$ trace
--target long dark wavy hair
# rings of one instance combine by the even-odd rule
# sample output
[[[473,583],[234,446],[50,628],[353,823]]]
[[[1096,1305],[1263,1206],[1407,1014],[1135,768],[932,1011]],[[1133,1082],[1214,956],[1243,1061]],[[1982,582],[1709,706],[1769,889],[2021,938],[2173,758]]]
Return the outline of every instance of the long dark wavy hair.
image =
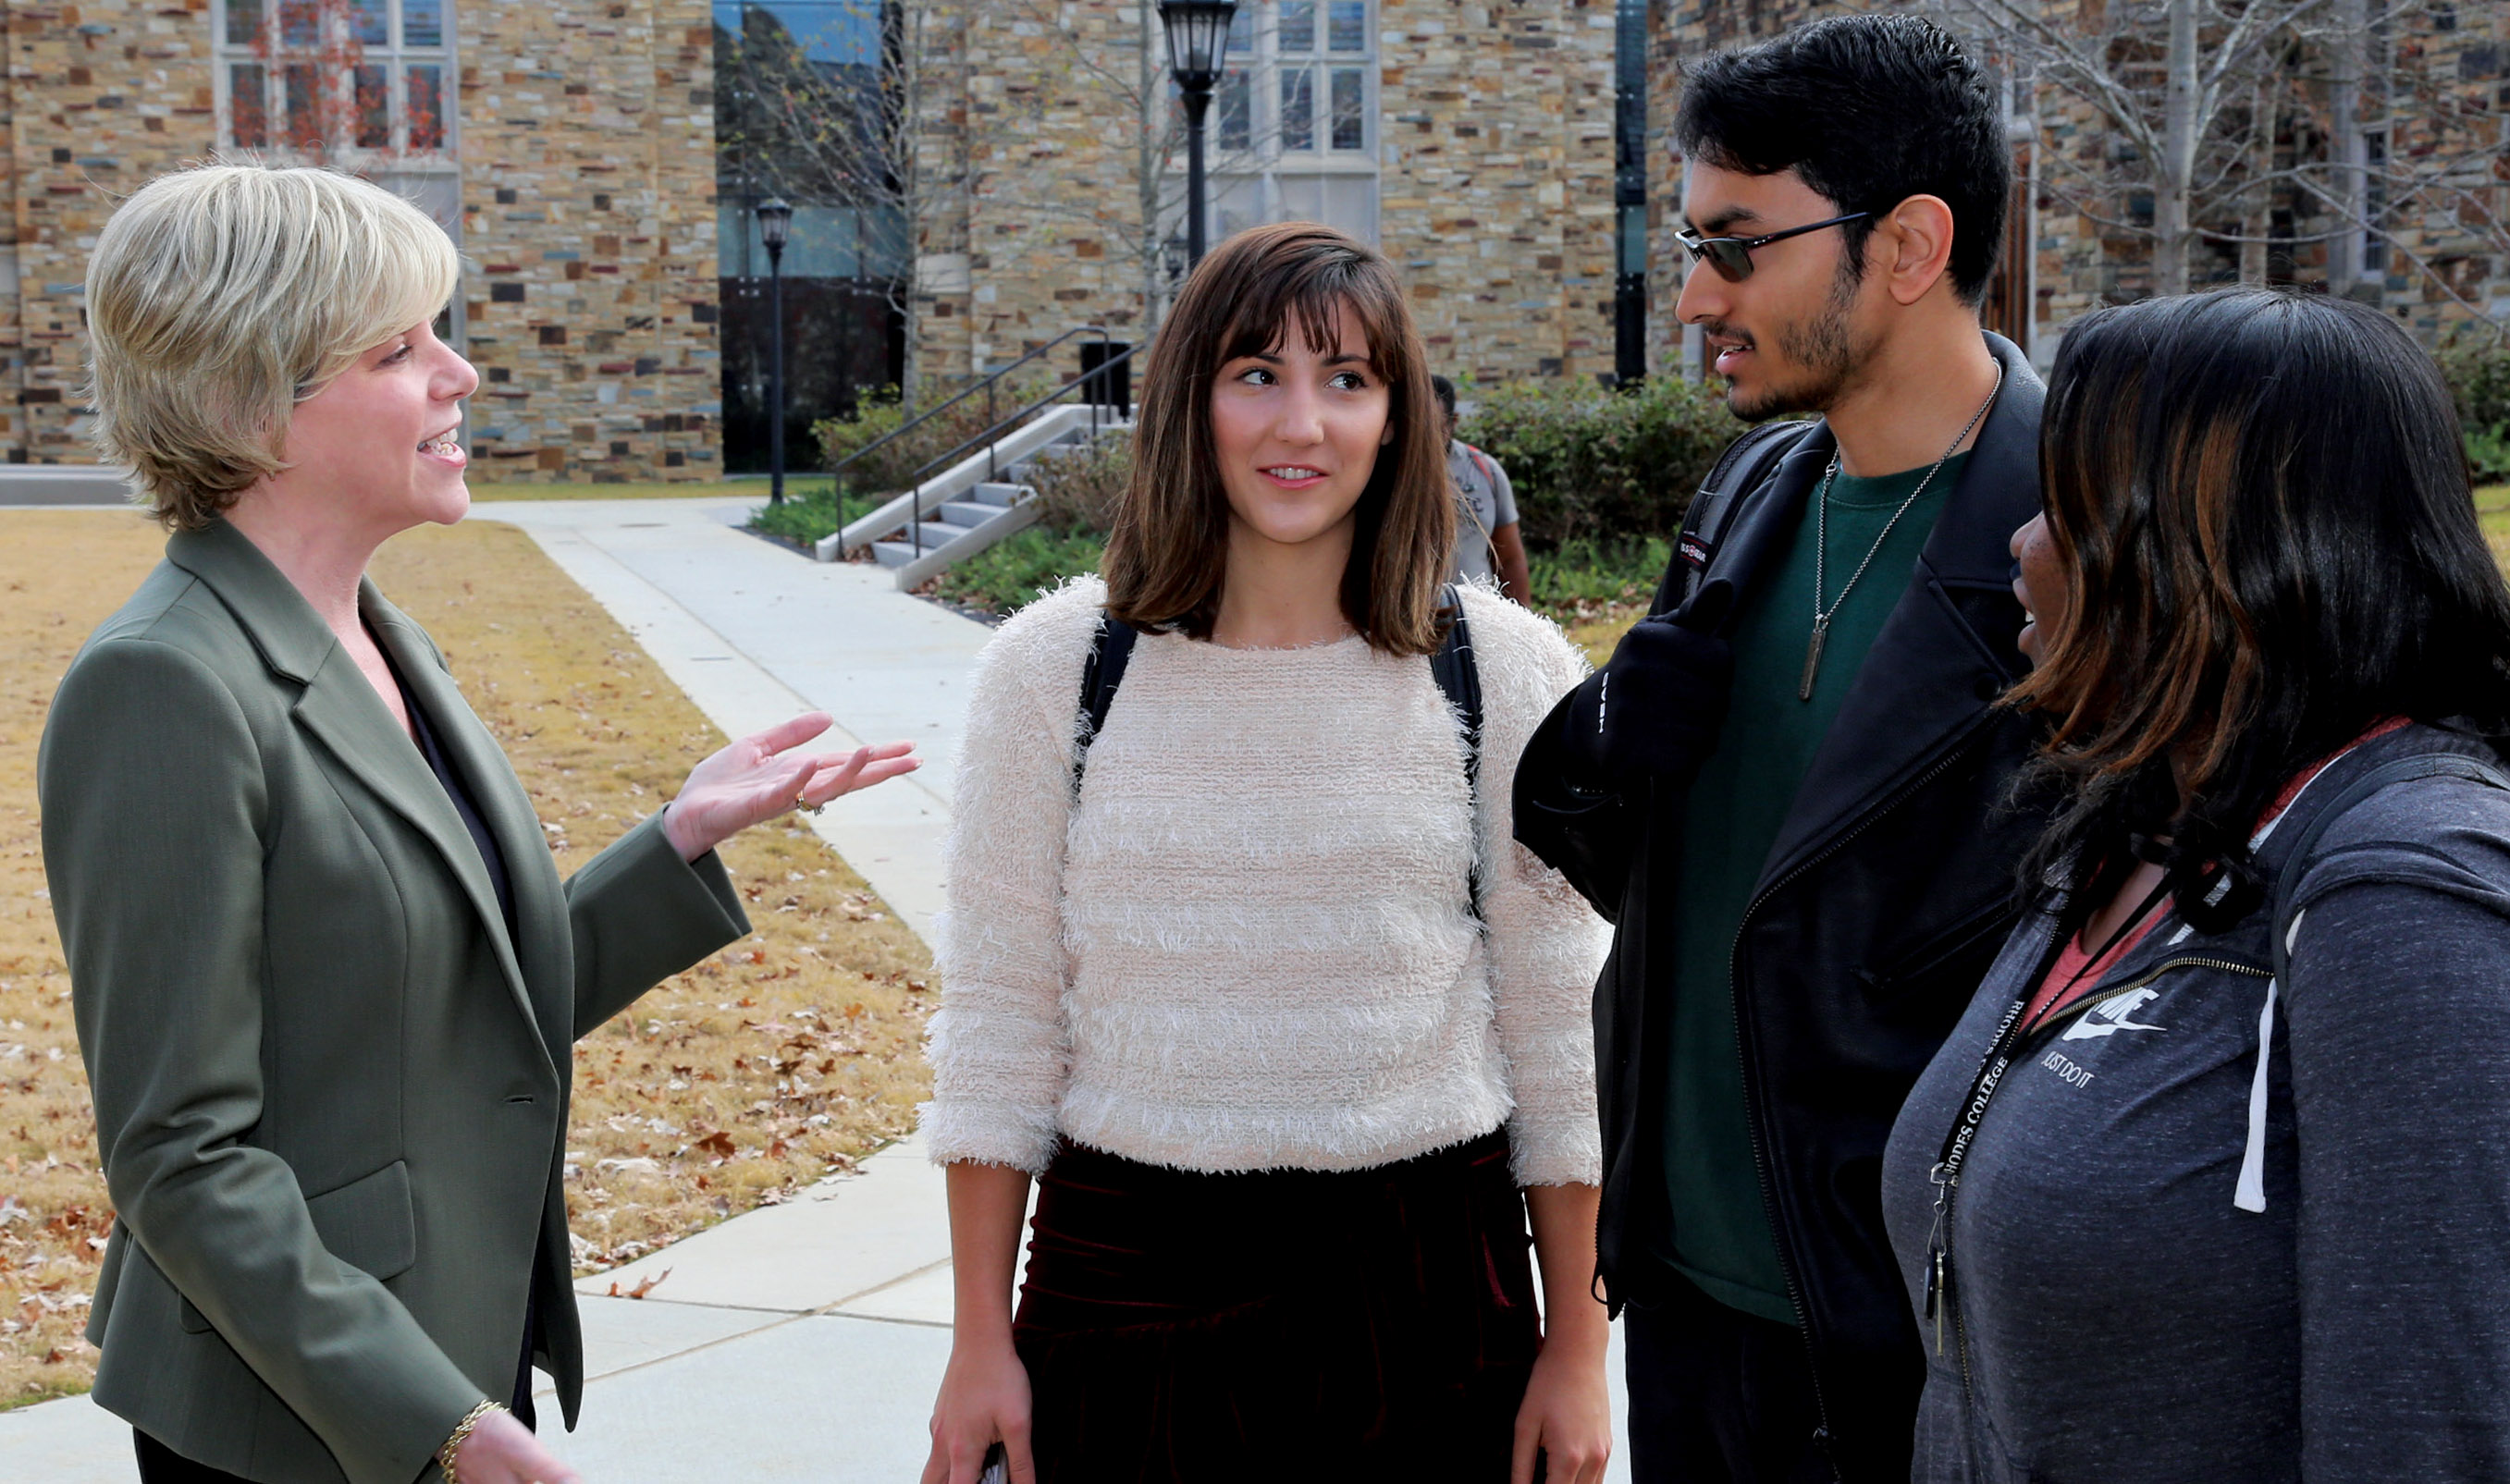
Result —
[[[2028,882],[2084,888],[2136,854],[2164,863],[2183,917],[2211,929],[2254,906],[2262,885],[2245,847],[2266,808],[2300,772],[2392,715],[2442,724],[2501,743],[2510,734],[2510,591],[2481,531],[2453,401],[2431,358],[2386,316],[2350,301],[2240,287],[2098,310],[2068,328],[2049,386],[2041,431],[2044,512],[2064,573],[2068,609],[2037,668],[2006,698],[2050,713],[2054,728],[2030,782],[2058,785],[2068,800],[2026,867]]]

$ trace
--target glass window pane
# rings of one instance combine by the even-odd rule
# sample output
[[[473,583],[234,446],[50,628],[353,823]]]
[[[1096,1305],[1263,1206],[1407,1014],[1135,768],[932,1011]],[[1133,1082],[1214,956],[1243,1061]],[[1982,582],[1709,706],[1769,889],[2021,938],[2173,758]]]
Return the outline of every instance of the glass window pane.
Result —
[[[311,46],[319,39],[321,15],[320,0],[279,0],[279,16],[283,44],[290,46]]]
[[[1232,69],[1223,76],[1217,95],[1219,121],[1217,139],[1220,148],[1242,150],[1251,146],[1251,87],[1245,69]]]
[[[1331,75],[1330,99],[1331,103],[1330,145],[1335,150],[1361,150],[1366,148],[1364,100],[1365,96],[1364,74],[1359,68],[1335,68]]]
[[[1282,54],[1311,53],[1315,47],[1314,0],[1280,0],[1277,16],[1277,48]]]
[[[355,141],[359,148],[382,149],[390,146],[390,121],[388,68],[379,64],[361,64],[354,67],[355,123]]]
[[[346,19],[351,36],[361,46],[382,46],[388,43],[388,0],[349,0]]]
[[[1255,53],[1254,8],[1250,5],[1241,5],[1233,18],[1224,59],[1251,60]]]
[[[236,148],[263,149],[268,143],[268,121],[265,66],[257,63],[234,63],[230,67],[230,108],[231,137]]]
[[[323,143],[319,105],[319,83],[316,66],[309,63],[289,63],[284,69],[284,101],[283,143],[292,149],[319,149]]]
[[[248,46],[259,40],[263,10],[261,0],[226,0],[225,39],[230,45]]]
[[[439,64],[409,65],[406,73],[407,147],[411,152],[439,151],[445,147],[446,132],[441,89],[442,69]]]
[[[443,0],[402,0],[401,9],[402,45],[414,47],[436,47],[443,45]]]
[[[1283,70],[1279,77],[1280,108],[1280,147],[1285,150],[1306,150],[1314,148],[1312,83],[1313,74],[1306,69]]]
[[[1328,16],[1328,47],[1335,52],[1363,52],[1367,50],[1366,23],[1366,0],[1330,0]]]

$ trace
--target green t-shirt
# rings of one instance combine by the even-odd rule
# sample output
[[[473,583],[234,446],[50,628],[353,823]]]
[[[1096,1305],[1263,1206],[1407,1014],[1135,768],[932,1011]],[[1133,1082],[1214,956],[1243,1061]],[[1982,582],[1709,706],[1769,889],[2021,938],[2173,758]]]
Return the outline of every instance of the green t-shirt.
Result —
[[[1806,774],[1880,629],[1908,587],[1916,560],[1966,461],[1966,452],[1948,461],[1898,523],[1831,621],[1811,699],[1798,698],[1812,623],[1817,517],[1809,500],[1779,565],[1741,616],[1733,639],[1735,679],[1721,742],[1689,791],[1683,812],[1675,919],[1676,956],[1664,1121],[1664,1170],[1671,1213],[1669,1244],[1659,1255],[1711,1298],[1774,1322],[1796,1323],[1752,1151],[1744,1102],[1731,973],[1731,952],[1765,862]],[[1926,474],[1924,467],[1872,479],[1840,476],[1830,489],[1825,605],[1834,602],[1899,506]]]

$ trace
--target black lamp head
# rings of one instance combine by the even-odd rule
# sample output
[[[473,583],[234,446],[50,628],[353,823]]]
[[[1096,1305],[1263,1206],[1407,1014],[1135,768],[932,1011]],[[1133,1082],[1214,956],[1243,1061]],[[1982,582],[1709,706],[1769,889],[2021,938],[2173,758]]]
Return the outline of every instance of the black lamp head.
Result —
[[[1172,71],[1180,88],[1205,92],[1215,87],[1224,69],[1230,30],[1238,6],[1236,0],[1160,0],[1159,9],[1166,33]]]
[[[759,204],[755,209],[764,244],[769,249],[780,249],[787,241],[792,213],[792,207],[780,198],[772,198]]]

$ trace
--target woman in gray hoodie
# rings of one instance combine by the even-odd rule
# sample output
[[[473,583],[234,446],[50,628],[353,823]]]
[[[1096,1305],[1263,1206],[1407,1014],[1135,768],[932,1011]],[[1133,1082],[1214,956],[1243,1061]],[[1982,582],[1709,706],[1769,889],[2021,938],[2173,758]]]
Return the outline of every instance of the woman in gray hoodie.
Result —
[[[2032,673],[2008,699],[2053,720],[2037,781],[2063,801],[2029,873],[2035,905],[1897,1120],[1882,1170],[1886,1217],[1931,1367],[1915,1439],[1917,1480],[2345,1481],[2510,1479],[2510,788],[2495,748],[2510,732],[2510,596],[2480,529],[2451,401],[2429,358],[2387,318],[2345,301],[2238,289],[2103,310],[2071,328],[2048,390],[2043,514],[2014,536]]]

